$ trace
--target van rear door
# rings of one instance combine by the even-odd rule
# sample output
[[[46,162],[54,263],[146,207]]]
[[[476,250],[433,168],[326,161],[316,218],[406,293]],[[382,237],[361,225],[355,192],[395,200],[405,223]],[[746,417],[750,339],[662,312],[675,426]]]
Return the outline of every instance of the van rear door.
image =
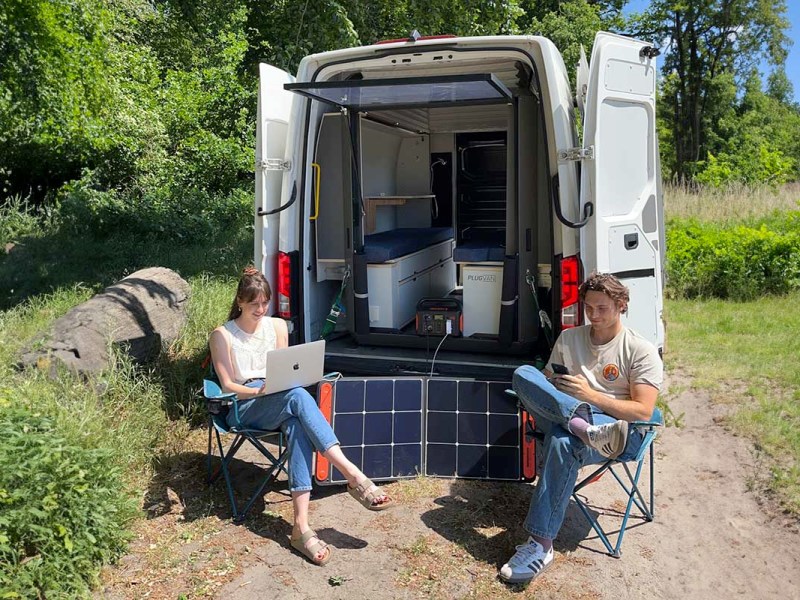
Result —
[[[280,207],[284,179],[288,180],[290,163],[286,155],[286,146],[292,103],[294,95],[283,88],[284,84],[294,82],[294,77],[284,71],[267,64],[259,64],[259,82],[256,144],[255,233],[255,260],[269,282],[276,282],[279,224],[280,214],[274,211]],[[268,315],[275,313],[275,304],[271,302]],[[273,300],[277,294],[273,292]]]
[[[590,62],[585,104],[584,137],[584,157],[581,178],[581,205],[592,202],[595,214],[581,231],[581,254],[587,274],[593,271],[614,273],[630,288],[631,300],[625,323],[662,349],[664,343],[662,286],[663,280],[661,255],[664,249],[660,186],[660,169],[655,124],[656,49],[649,44],[616,35],[600,32],[596,36]]]

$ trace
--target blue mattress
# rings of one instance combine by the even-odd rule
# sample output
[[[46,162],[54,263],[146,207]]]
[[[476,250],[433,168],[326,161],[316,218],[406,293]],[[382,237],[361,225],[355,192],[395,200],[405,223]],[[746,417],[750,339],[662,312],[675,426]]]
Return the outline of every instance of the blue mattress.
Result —
[[[494,262],[500,262],[504,261],[505,255],[505,248],[501,245],[478,241],[466,242],[456,247],[453,253],[453,261],[459,263]]]
[[[365,236],[364,243],[364,251],[368,263],[382,263],[417,251],[440,242],[453,238],[453,229],[448,227],[432,227],[430,228],[401,228],[382,232]]]

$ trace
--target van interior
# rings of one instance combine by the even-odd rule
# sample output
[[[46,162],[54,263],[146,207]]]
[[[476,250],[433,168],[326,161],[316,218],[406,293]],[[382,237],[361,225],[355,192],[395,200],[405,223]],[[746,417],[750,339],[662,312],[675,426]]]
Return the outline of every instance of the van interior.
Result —
[[[477,72],[421,76],[421,69],[402,77],[356,70],[341,72],[334,80],[286,85],[290,89],[315,100],[309,113],[308,142],[313,162],[308,231],[314,256],[304,256],[306,311],[312,340],[318,338],[340,289],[345,312],[328,342],[328,358],[383,357],[395,363],[397,372],[434,370],[430,355],[441,349],[435,368],[437,373],[469,370],[508,371],[538,355],[546,358],[556,332],[552,330],[554,284],[558,285],[550,194],[545,125],[535,74],[523,62],[509,60],[476,61]]]

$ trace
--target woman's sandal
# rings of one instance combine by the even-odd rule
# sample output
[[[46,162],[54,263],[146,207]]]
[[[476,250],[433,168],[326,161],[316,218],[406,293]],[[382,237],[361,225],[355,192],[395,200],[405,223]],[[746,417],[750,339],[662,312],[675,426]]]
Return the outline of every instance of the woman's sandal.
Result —
[[[320,566],[325,565],[329,560],[331,556],[331,551],[329,546],[318,537],[314,530],[309,529],[298,538],[292,536],[290,539],[291,546],[297,551],[302,554],[313,563]],[[305,546],[309,540],[316,537],[317,541],[309,547]],[[317,555],[321,554],[327,547],[328,551],[322,559],[317,559]]]
[[[379,487],[374,484],[369,478],[365,478],[361,483],[354,487],[348,486],[348,492],[363,506],[369,510],[374,511],[381,511],[390,508],[394,505],[394,501]],[[375,502],[381,497],[385,497],[386,501],[379,503]]]

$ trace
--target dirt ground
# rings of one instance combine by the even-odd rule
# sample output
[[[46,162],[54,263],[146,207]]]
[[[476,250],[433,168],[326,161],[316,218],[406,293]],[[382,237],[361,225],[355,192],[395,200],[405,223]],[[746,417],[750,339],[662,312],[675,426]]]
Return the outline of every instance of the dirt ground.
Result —
[[[312,525],[334,551],[328,566],[316,567],[289,549],[291,507],[284,483],[272,489],[242,526],[232,524],[223,485],[217,484],[210,490],[202,486],[204,437],[197,431],[196,449],[163,466],[145,503],[149,518],[140,522],[128,556],[104,572],[96,597],[109,599],[148,598],[212,598],[242,600],[273,597],[285,600],[312,598],[701,598],[800,598],[800,559],[798,521],[779,513],[757,485],[764,471],[747,440],[732,435],[724,426],[726,406],[712,402],[706,392],[688,391],[669,397],[669,408],[683,426],[665,428],[656,443],[656,521],[631,520],[619,559],[608,556],[574,503],[569,507],[565,524],[555,544],[556,559],[549,571],[529,587],[507,587],[496,578],[497,570],[525,537],[520,526],[530,498],[530,485],[458,481],[422,478],[385,486],[400,504],[386,513],[372,513],[360,508],[341,486],[316,489],[312,497]],[[584,494],[605,525],[616,531],[622,508],[615,482],[608,476],[588,487]],[[255,480],[259,470],[244,462],[236,465],[242,475]]]

